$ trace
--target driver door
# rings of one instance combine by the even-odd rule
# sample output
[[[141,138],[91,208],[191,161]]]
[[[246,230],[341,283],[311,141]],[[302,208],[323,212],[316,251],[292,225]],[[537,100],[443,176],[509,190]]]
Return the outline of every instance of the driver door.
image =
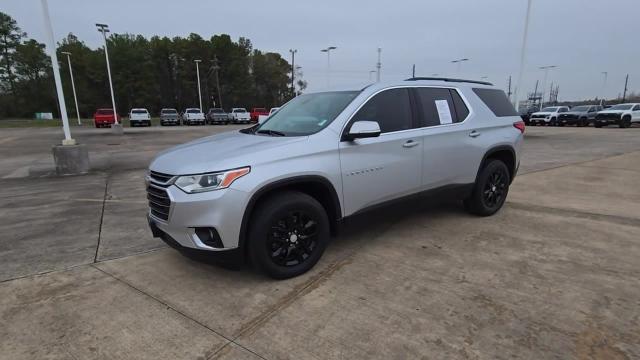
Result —
[[[398,88],[381,91],[368,100],[351,119],[345,129],[347,133],[354,121],[377,121],[382,132],[379,137],[358,139],[350,141],[344,140],[339,144],[343,187],[343,201],[346,215],[350,215],[373,205],[419,191],[421,186],[423,146],[422,141],[422,130],[416,127],[408,89]]]

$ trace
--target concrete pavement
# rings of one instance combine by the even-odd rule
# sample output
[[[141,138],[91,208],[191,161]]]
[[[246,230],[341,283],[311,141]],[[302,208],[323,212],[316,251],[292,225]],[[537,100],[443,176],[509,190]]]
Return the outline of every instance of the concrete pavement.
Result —
[[[640,357],[640,267],[637,260],[640,255],[640,187],[633,186],[640,171],[640,129],[530,128],[520,175],[512,186],[507,205],[498,215],[488,218],[472,217],[455,204],[435,206],[415,203],[378,211],[352,225],[331,244],[324,257],[311,273],[286,281],[273,281],[248,270],[232,271],[186,259],[149,236],[144,219],[145,208],[141,166],[156,149],[151,140],[140,134],[139,148],[129,138],[127,151],[108,152],[110,166],[81,178],[2,179],[0,226],[5,237],[0,243],[0,359],[63,358],[149,358],[238,359],[451,358],[470,359],[530,358],[631,359]],[[165,147],[168,139],[157,139]]]

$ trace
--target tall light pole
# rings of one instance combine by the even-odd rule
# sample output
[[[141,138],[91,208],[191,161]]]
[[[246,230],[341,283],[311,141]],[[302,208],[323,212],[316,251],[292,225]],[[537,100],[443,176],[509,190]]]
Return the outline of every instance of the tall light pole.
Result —
[[[372,74],[377,73],[377,70],[370,70],[369,73],[369,81],[373,80],[372,79]]]
[[[526,59],[526,51],[528,34],[530,14],[532,2],[532,0],[528,0],[527,5],[526,15],[525,17],[524,28],[522,44],[520,56],[520,63],[517,82],[516,86],[514,90],[514,106],[518,111],[519,101],[519,95],[518,93],[519,89],[523,88],[522,83],[523,79],[523,75]]]
[[[198,92],[199,100],[199,107],[201,112],[203,111],[202,106],[201,86],[200,82],[199,67],[199,63],[202,61],[198,59],[194,60],[194,61],[196,65],[197,77]]]
[[[450,62],[456,64],[456,76],[460,76],[460,71],[462,62],[465,62],[470,60],[467,58],[463,58],[461,59],[457,59]]]
[[[326,52],[327,54],[327,88],[330,88],[330,75],[331,77],[330,70],[330,54],[331,50],[334,50],[338,48],[334,46],[330,46],[326,48],[321,50],[321,52]]]
[[[376,65],[377,71],[376,81],[379,82],[380,82],[381,72],[381,53],[382,49],[379,47],[377,50],[378,60]]]
[[[74,145],[77,143],[71,137],[68,119],[62,86],[57,57],[52,25],[49,13],[49,9],[47,0],[41,0],[45,26],[45,30],[47,39],[47,47],[49,47],[50,54],[58,100],[63,126],[63,130],[65,138],[62,142],[62,145]]]
[[[606,86],[607,82],[608,72],[605,71],[605,72],[600,73],[604,75],[604,78],[602,90],[602,95],[601,99],[600,104],[602,107],[604,104],[604,100],[606,96]]]
[[[72,53],[68,52],[60,52],[65,55],[66,55],[68,60],[68,64],[71,81],[74,99],[77,117],[78,119],[78,125],[81,125],[81,121],[79,111],[75,86],[73,74],[70,57]]]
[[[292,94],[295,98],[296,94],[295,89],[295,63],[295,54],[297,53],[297,49],[290,49],[289,52],[290,52],[292,57],[291,68],[292,73],[291,76],[291,88]]]
[[[539,67],[540,70],[544,70],[544,77],[542,90],[541,99],[540,110],[542,109],[544,101],[544,97],[546,90],[546,84],[547,80],[548,72],[551,69],[557,68],[557,66],[555,65],[548,65],[550,66],[545,66]]]
[[[114,92],[112,82],[108,52],[107,40],[106,33],[110,32],[108,25],[104,24],[96,24],[98,31],[102,33],[104,40],[104,48],[107,68],[112,102],[112,106],[114,115],[115,122],[114,126],[119,127],[118,117],[116,107]]]

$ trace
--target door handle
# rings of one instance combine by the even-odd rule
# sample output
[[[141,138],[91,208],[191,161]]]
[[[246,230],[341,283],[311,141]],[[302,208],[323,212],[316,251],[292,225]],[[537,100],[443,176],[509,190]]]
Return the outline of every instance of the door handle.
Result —
[[[420,143],[413,140],[407,140],[403,145],[403,147],[407,148],[411,148],[416,146]]]
[[[474,130],[469,133],[469,135],[470,137],[475,138],[481,135],[481,133],[475,130]]]

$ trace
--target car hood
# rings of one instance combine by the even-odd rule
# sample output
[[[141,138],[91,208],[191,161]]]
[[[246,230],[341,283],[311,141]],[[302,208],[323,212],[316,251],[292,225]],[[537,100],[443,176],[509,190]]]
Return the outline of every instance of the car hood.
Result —
[[[600,111],[597,113],[604,114],[621,114],[628,110],[602,110],[604,111]]]
[[[568,112],[563,113],[561,114],[571,115],[575,115],[579,116],[585,114],[586,112],[577,111],[573,112],[574,111],[570,111]]]
[[[160,153],[150,164],[150,170],[168,174],[177,175],[194,174],[224,170],[245,166],[252,166],[257,158],[270,159],[269,151],[297,142],[306,141],[309,137],[278,137],[247,134],[236,131],[232,131],[203,138],[171,148]]]
[[[532,115],[550,115],[553,113],[551,112],[536,112],[534,113],[530,114]]]

